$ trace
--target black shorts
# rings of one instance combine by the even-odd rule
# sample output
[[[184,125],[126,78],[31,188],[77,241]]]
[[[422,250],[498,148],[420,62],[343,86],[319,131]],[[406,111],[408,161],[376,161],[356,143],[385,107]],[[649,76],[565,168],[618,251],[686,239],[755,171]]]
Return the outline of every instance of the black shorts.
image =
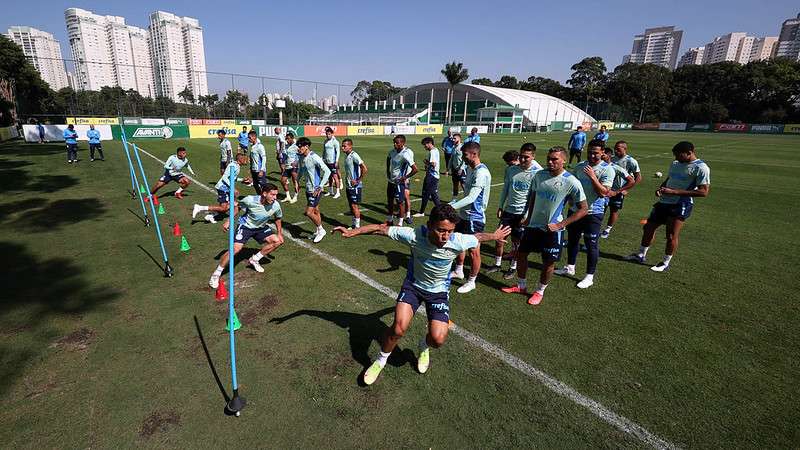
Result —
[[[181,173],[179,173],[175,175],[171,175],[169,171],[169,169],[165,169],[165,171],[163,175],[159,179],[159,181],[163,182],[166,184],[172,181],[178,182],[185,177],[185,175]]]
[[[538,228],[526,227],[518,251],[522,253],[529,253],[536,252],[542,255],[543,263],[559,261],[562,247],[561,231],[553,232]]]
[[[243,153],[247,153],[248,147],[247,145],[242,145],[244,144],[239,143],[239,150],[243,150],[242,154]]]
[[[362,200],[362,186],[356,187],[350,187],[346,188],[346,194],[349,205],[359,205]]]
[[[500,226],[507,226],[511,228],[511,237],[517,239],[521,239],[524,232],[524,226],[521,225],[521,223],[524,219],[524,214],[515,214],[504,211],[502,211],[500,221]]]
[[[409,304],[414,312],[418,309],[421,303],[425,303],[426,312],[429,321],[435,320],[440,322],[449,323],[449,292],[432,293],[413,286],[412,281],[406,278],[403,283],[402,287],[397,299],[398,302]]]
[[[290,167],[283,170],[281,175],[284,177],[288,178],[292,178],[294,173],[297,173],[297,168],[291,167]]]
[[[677,219],[683,221],[687,220],[691,214],[693,208],[693,204],[688,202],[680,202],[672,204],[658,202],[654,204],[648,219],[648,223],[665,224],[671,219]]]
[[[314,196],[314,191],[306,191],[307,205],[309,207],[317,207],[319,204],[320,200],[322,196],[322,192],[321,190],[319,194],[315,195]]]
[[[220,170],[223,171],[227,168],[227,165],[230,164],[226,161],[220,161]]]
[[[259,171],[251,171],[251,175],[253,184],[256,189],[259,190],[264,188],[268,182],[266,175],[266,169],[263,176],[259,176]]]
[[[624,194],[618,194],[608,199],[608,205],[612,212],[618,211],[623,208],[624,200]]]
[[[328,168],[330,169],[331,175],[337,174],[338,172],[338,165],[335,163],[325,163]]]
[[[89,146],[90,150],[102,150],[102,146],[101,143],[90,143]]]
[[[570,149],[569,151],[569,155],[572,156],[572,155],[576,155],[580,156],[581,155],[583,150],[581,149]]]
[[[229,198],[230,192],[226,190],[223,190],[217,189],[217,202],[220,204],[229,203]]]
[[[456,226],[454,231],[459,233],[472,235],[476,233],[480,233],[484,231],[485,227],[485,223],[466,219],[462,218]]]
[[[451,172],[451,177],[454,183],[461,183],[463,184],[466,175],[464,170],[460,170],[462,171],[455,172]]]
[[[264,244],[269,236],[275,232],[269,227],[254,229],[248,228],[241,224],[236,229],[234,240],[235,243],[245,244],[250,238],[254,238],[259,244]]]
[[[409,190],[409,183],[399,183],[387,182],[387,195],[389,198],[393,198],[399,201],[405,200],[405,191]]]

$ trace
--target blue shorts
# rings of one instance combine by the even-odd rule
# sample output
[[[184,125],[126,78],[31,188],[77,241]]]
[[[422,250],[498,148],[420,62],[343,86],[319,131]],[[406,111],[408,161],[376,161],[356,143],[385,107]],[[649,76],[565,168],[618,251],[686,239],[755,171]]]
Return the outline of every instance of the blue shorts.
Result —
[[[313,191],[306,191],[307,205],[309,207],[317,207],[319,204],[320,200],[322,196],[322,192],[321,190],[319,194],[315,195]]]
[[[414,312],[418,309],[421,303],[425,303],[426,312],[429,321],[437,321],[449,323],[449,292],[432,293],[415,287],[410,280],[406,279],[403,283],[401,290],[396,301],[409,304]]]
[[[336,163],[326,163],[326,166],[330,169],[331,175],[337,174],[338,172],[338,168]]]
[[[178,182],[185,177],[185,175],[181,173],[179,173],[175,175],[171,175],[168,169],[166,169],[163,175],[159,179],[159,181],[166,183],[165,184],[170,182],[173,181]]]
[[[522,253],[530,253],[534,252],[541,253],[543,262],[554,262],[559,261],[562,247],[561,231],[554,232],[545,230],[538,228],[526,227],[519,247],[518,251]]]
[[[400,201],[405,199],[405,191],[409,190],[409,183],[399,183],[387,182],[387,195],[389,198],[393,198]]]
[[[350,187],[346,188],[346,193],[349,205],[359,205],[362,200],[362,187]]]
[[[244,150],[244,153],[246,153],[248,149],[248,146],[243,144],[239,143],[239,148],[240,150]]]
[[[621,210],[623,208],[624,200],[624,194],[618,194],[608,199],[608,205],[612,212]]]
[[[282,176],[288,178],[292,178],[294,173],[297,173],[297,168],[293,167],[285,168],[282,172]]]
[[[230,194],[228,190],[223,190],[217,189],[217,201],[219,204],[228,203],[229,201],[229,196]]]
[[[259,177],[259,171],[251,171],[251,176],[253,184],[255,188],[258,192],[265,187],[268,182],[266,175],[266,169],[263,176]]]
[[[461,219],[455,227],[455,231],[464,234],[468,234],[472,235],[476,233],[480,233],[484,231],[485,227],[485,223],[472,220]]]
[[[671,219],[677,219],[683,221],[687,220],[691,214],[693,207],[692,203],[682,201],[674,204],[670,204],[658,202],[654,204],[648,219],[648,223],[665,224]]]
[[[241,224],[236,229],[234,239],[235,243],[245,244],[250,238],[254,238],[259,244],[263,244],[274,231],[269,227],[254,229],[248,228]]]
[[[220,161],[220,170],[223,171],[227,168],[228,162],[226,161]]]

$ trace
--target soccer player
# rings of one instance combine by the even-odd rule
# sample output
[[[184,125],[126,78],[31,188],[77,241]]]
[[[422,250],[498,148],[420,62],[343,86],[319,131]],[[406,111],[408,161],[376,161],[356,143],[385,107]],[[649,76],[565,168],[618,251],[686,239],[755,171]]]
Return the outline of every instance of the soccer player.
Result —
[[[625,169],[628,174],[633,177],[633,184],[630,184],[630,179],[623,187],[612,186],[614,196],[609,197],[609,207],[610,211],[607,226],[601,234],[601,238],[608,238],[612,229],[618,218],[624,202],[624,198],[628,191],[641,182],[642,177],[639,165],[637,161],[627,153],[627,143],[624,141],[617,141],[614,147],[614,156],[610,158],[612,163]]]
[[[564,267],[554,272],[559,275],[575,276],[575,266],[580,247],[580,240],[583,235],[587,256],[587,263],[586,276],[576,284],[578,288],[585,289],[593,285],[597,265],[599,258],[599,250],[598,241],[603,221],[607,199],[614,181],[614,170],[602,161],[604,146],[603,142],[599,140],[592,140],[588,145],[587,160],[576,165],[574,173],[576,179],[581,183],[588,207],[587,214],[568,226],[567,263]],[[576,214],[577,206],[574,202],[570,209],[570,214]]]
[[[220,175],[224,174],[227,166],[233,161],[233,157],[232,146],[230,142],[226,137],[226,133],[224,129],[217,130],[217,136],[219,140],[219,146],[221,155],[220,164]]]
[[[500,195],[499,207],[497,211],[497,215],[501,225],[510,227],[512,247],[511,255],[512,259],[509,270],[503,274],[505,279],[512,279],[517,269],[516,253],[525,228],[523,223],[527,210],[531,182],[535,173],[542,169],[541,165],[534,160],[536,148],[533,143],[526,143],[521,146],[518,156],[519,160],[519,165],[510,165],[505,171],[503,188]],[[491,273],[500,271],[502,264],[504,245],[498,242],[495,251],[495,264],[486,272]]]
[[[251,237],[253,238],[263,247],[247,260],[247,264],[253,267],[256,272],[263,273],[264,269],[260,264],[261,259],[281,246],[284,242],[282,231],[282,210],[276,199],[278,192],[278,187],[271,183],[267,183],[258,195],[247,196],[238,201],[234,207],[234,213],[243,212],[238,221],[238,225],[231,225],[229,217],[224,221],[222,227],[227,232],[230,226],[236,226],[233,249],[234,255],[238,254]],[[221,274],[228,264],[230,255],[227,250],[220,258],[219,263],[209,281],[209,286],[215,289],[218,287]],[[269,223],[274,223],[275,231],[270,227]]]
[[[158,190],[172,181],[178,182],[179,186],[173,195],[179,199],[183,198],[182,192],[187,188],[190,183],[189,178],[184,175],[182,171],[185,168],[194,175],[195,174],[189,163],[187,156],[187,150],[183,147],[178,147],[175,155],[171,155],[164,164],[164,173],[152,188],[150,194],[155,196]]]
[[[39,143],[41,144],[45,143],[45,138],[46,136],[45,129],[41,122],[37,120],[36,122],[36,126],[39,138]]]
[[[478,128],[474,126],[471,130],[470,134],[468,136],[464,141],[465,144],[469,142],[473,142],[480,143],[480,137],[478,133]]]
[[[250,143],[249,138],[249,134],[245,125],[242,130],[238,135],[237,138],[239,146],[239,152],[247,153],[248,149],[248,144]],[[255,130],[250,131],[254,132]]]
[[[454,148],[450,159],[448,168],[450,173],[453,185],[452,192],[453,193],[452,198],[454,199],[458,196],[459,190],[463,186],[465,174],[465,165],[463,159],[461,137],[460,133],[453,134]]]
[[[280,167],[282,157],[284,152],[287,147],[287,139],[286,134],[283,133],[281,127],[274,127],[274,133],[276,137],[276,159]]]
[[[353,141],[347,138],[342,141],[342,149],[346,156],[345,160],[346,188],[346,194],[351,213],[353,217],[352,222],[352,228],[360,228],[360,223],[361,215],[359,206],[361,202],[362,196],[363,180],[368,171],[367,167],[359,155],[353,149]]]
[[[582,126],[578,126],[576,130],[570,137],[568,144],[569,154],[569,158],[568,165],[572,164],[573,157],[576,157],[577,162],[580,162],[583,148],[586,142],[586,135],[584,131]]]
[[[285,136],[285,147],[282,151],[279,161],[281,169],[281,183],[285,192],[285,198],[281,202],[286,202],[293,203],[297,202],[300,189],[298,179],[298,167],[299,163],[298,148],[295,142],[295,137],[293,132],[287,132]],[[294,197],[291,196],[289,181],[290,177],[295,191]]]
[[[77,149],[77,141],[78,135],[74,128],[74,124],[69,124],[66,130],[64,130],[63,135],[66,144],[67,152],[68,163],[78,162]]]
[[[444,174],[445,176],[449,176],[449,165],[452,154],[455,148],[455,141],[453,137],[452,133],[448,128],[447,135],[443,140],[441,145],[445,155]]]
[[[221,177],[215,185],[217,192],[217,199],[218,205],[212,205],[202,206],[198,204],[193,205],[192,219],[196,217],[198,213],[205,211],[210,211],[216,213],[224,213],[228,211],[229,207],[229,195],[232,188],[234,191],[234,197],[238,196],[238,191],[235,190],[235,186],[231,186],[229,180],[232,173],[236,183],[244,181],[247,185],[252,181],[248,178],[238,178],[241,170],[241,165],[247,164],[247,155],[243,153],[236,153],[236,159],[227,166]],[[213,214],[208,214],[203,218],[210,223],[217,223]]]
[[[491,175],[487,166],[480,161],[480,143],[472,141],[465,144],[462,148],[463,156],[469,169],[465,181],[465,190],[466,194],[461,200],[449,202],[451,206],[460,212],[461,220],[456,228],[457,233],[472,234],[483,232],[485,228],[486,218],[485,212],[489,201],[491,182]],[[475,282],[481,266],[480,247],[470,249],[471,263],[470,275],[466,282],[457,289],[457,293],[466,293],[475,289]],[[462,253],[458,258],[451,277],[459,279],[464,279],[463,267],[466,253]]]
[[[324,161],[331,173],[329,189],[329,192],[325,193],[326,196],[331,196],[335,199],[340,198],[340,183],[338,171],[338,161],[340,149],[340,144],[334,135],[332,127],[326,127],[325,130],[326,140],[324,141],[323,158]]]
[[[331,175],[331,171],[321,158],[311,150],[311,141],[305,137],[298,138],[297,144],[300,157],[300,175],[304,177],[306,181],[306,190],[307,206],[304,214],[316,225],[316,231],[311,237],[314,243],[320,242],[327,233],[322,226],[321,216],[319,208],[319,204],[325,184],[329,181]]]
[[[101,136],[99,131],[95,129],[94,125],[90,123],[90,128],[87,132],[87,136],[89,145],[90,153],[90,162],[93,162],[95,159],[95,151],[99,151],[100,160],[104,162],[104,156],[101,141]]]
[[[517,285],[500,289],[506,293],[519,293],[528,294],[526,278],[528,266],[528,254],[533,251],[541,253],[543,263],[537,288],[526,303],[537,306],[543,299],[544,292],[552,278],[555,264],[559,260],[561,251],[561,232],[569,225],[585,216],[587,211],[586,199],[580,182],[564,168],[567,156],[565,148],[556,146],[549,149],[547,157],[547,170],[538,171],[534,176],[531,183],[527,217],[523,223],[527,225],[517,252]],[[564,220],[562,212],[568,200],[577,206],[577,211]]]
[[[656,192],[659,201],[654,204],[643,230],[643,234],[639,251],[625,258],[636,261],[643,264],[658,227],[666,224],[666,244],[665,255],[662,261],[650,269],[656,272],[663,272],[668,270],[673,256],[678,246],[680,232],[684,223],[690,215],[693,208],[693,197],[707,197],[710,190],[710,169],[705,162],[697,158],[694,145],[686,140],[676,144],[672,150],[675,158],[670,167],[667,178]]]
[[[424,217],[424,212],[426,208],[428,200],[432,201],[436,207],[440,204],[439,193],[439,182],[440,176],[439,172],[440,164],[439,150],[434,145],[434,141],[432,137],[425,137],[422,141],[423,146],[427,152],[424,162],[425,168],[425,177],[423,182],[421,206],[419,212],[413,215],[413,217]]]
[[[502,157],[504,161],[508,167],[521,164],[519,158],[520,153],[514,150],[509,150],[504,153]]]
[[[610,136],[605,125],[601,125],[599,132],[595,134],[594,139],[595,140],[599,140],[603,142],[604,148]]]
[[[474,235],[466,235],[453,231],[460,220],[455,210],[447,204],[442,204],[431,211],[427,225],[416,228],[390,226],[386,224],[373,224],[350,230],[339,227],[334,228],[346,238],[367,234],[378,234],[408,245],[411,250],[411,261],[396,304],[393,324],[385,332],[380,341],[381,348],[378,357],[364,372],[363,380],[366,385],[373,384],[386,364],[391,353],[409,328],[414,315],[420,304],[424,302],[428,321],[427,335],[419,342],[420,352],[417,363],[419,373],[426,373],[430,364],[430,347],[439,348],[446,342],[449,326],[449,283],[448,274],[453,260],[464,251],[479,247],[481,242],[505,239],[511,230],[501,227],[493,233],[478,233]]]
[[[403,226],[404,220],[410,212],[407,207],[406,199],[408,198],[409,180],[418,172],[413,153],[409,148],[405,146],[406,138],[403,134],[393,137],[393,147],[389,152],[387,159],[387,207],[388,211],[387,218],[387,223],[393,223],[394,219],[395,203],[399,211],[398,220],[398,226]]]
[[[266,153],[263,144],[258,141],[256,130],[252,130],[247,134],[248,142],[251,146],[250,151],[250,165],[251,177],[256,193],[260,194],[266,184],[268,183],[266,175]]]

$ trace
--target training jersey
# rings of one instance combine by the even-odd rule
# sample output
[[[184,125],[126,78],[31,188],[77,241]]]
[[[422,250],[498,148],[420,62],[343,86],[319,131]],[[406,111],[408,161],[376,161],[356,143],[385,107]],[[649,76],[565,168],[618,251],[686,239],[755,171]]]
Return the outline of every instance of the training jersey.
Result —
[[[270,222],[282,219],[282,210],[277,200],[265,205],[260,202],[260,195],[251,195],[245,197],[239,201],[238,207],[243,212],[239,219],[239,223],[247,228],[252,229],[266,228]]]
[[[531,192],[535,197],[528,227],[546,229],[548,224],[560,222],[563,218],[562,212],[568,199],[575,205],[587,199],[581,184],[574,175],[566,171],[554,176],[547,170],[540,170],[533,177],[531,183]]]
[[[665,187],[684,190],[693,190],[702,185],[710,185],[710,169],[706,163],[698,158],[693,161],[688,163],[684,163],[677,161],[673,161],[670,167],[667,179],[665,183]],[[668,204],[687,203],[692,204],[694,199],[690,196],[662,195],[658,202]]]
[[[76,131],[72,131],[67,128],[67,129],[64,130],[63,134],[66,144],[77,144],[77,140],[78,136]]]
[[[255,172],[262,171],[266,171],[266,155],[264,147],[260,142],[255,142],[257,143],[253,144],[250,150],[250,170]]]
[[[351,151],[345,158],[346,188],[358,188],[362,187],[361,177],[362,177],[361,165],[363,161],[355,151]],[[352,183],[353,180],[358,180],[358,184],[354,186]]]
[[[635,176],[635,174],[640,172],[639,162],[627,153],[624,157],[620,158],[614,156],[611,158],[611,162],[618,165],[622,167],[627,171],[629,175]]]
[[[582,131],[575,131],[571,136],[568,143],[568,148],[571,149],[582,150],[585,144],[586,140],[586,134]]]
[[[427,169],[426,174],[436,179],[440,178],[439,172],[440,166],[440,159],[439,150],[435,147],[430,150],[425,158],[425,161]]]
[[[337,162],[339,157],[340,149],[340,143],[335,137],[331,137],[331,139],[325,141],[324,144],[323,155],[323,159],[326,164],[333,164]]]
[[[402,177],[411,172],[411,168],[414,164],[414,155],[412,150],[405,146],[402,150],[396,151],[393,147],[389,152],[389,165],[388,178],[390,182],[397,182]]]
[[[428,237],[428,231],[426,226],[421,226],[417,228],[390,226],[387,234],[391,239],[408,245],[411,249],[411,256],[406,277],[416,288],[432,293],[448,292],[450,285],[450,271],[452,263],[459,254],[465,251],[479,246],[479,240],[473,235],[462,234],[454,232],[442,248],[437,247],[431,243]]]
[[[500,195],[500,200],[499,204],[503,211],[512,214],[524,214],[526,210],[530,189],[532,179],[536,172],[543,168],[535,161],[527,171],[518,165],[513,165],[508,167],[505,172],[504,185]]]
[[[171,155],[166,161],[164,165],[164,169],[168,170],[170,175],[175,176],[183,173],[182,172],[183,168],[189,166],[189,161],[187,157],[182,160],[176,155]]]
[[[593,186],[591,178],[583,172],[585,167],[590,166],[589,162],[585,160],[576,165],[574,171],[574,175],[581,184],[587,201],[588,210],[588,214],[604,214],[607,201],[607,197],[598,195]],[[592,166],[600,183],[607,188],[611,188],[614,180],[614,169],[609,165],[607,165],[601,161],[598,165]],[[570,209],[575,212],[578,208],[577,203],[573,203]]]
[[[610,168],[614,171],[614,175],[613,182],[611,188],[616,191],[627,183],[627,178],[630,174],[622,167],[612,162],[610,163],[602,163]]]
[[[88,144],[100,144],[101,140],[101,136],[99,131],[95,129],[91,129],[87,131]]]
[[[463,144],[458,144],[453,150],[452,155],[450,160],[450,164],[449,169],[451,173],[457,174],[464,170],[463,152],[461,150]]]
[[[280,153],[281,152],[285,151],[287,144],[286,140],[285,133],[282,132],[277,135],[276,136],[276,152]]]
[[[460,216],[464,219],[482,223],[486,222],[485,212],[488,205],[491,185],[491,176],[490,172],[485,164],[482,163],[473,169],[468,169],[466,178],[464,182],[464,188],[467,194],[464,198],[450,203],[453,208],[459,210]]]
[[[453,138],[449,136],[448,136],[443,139],[441,146],[442,146],[445,153],[446,154],[452,154],[452,153],[455,148],[455,142]]]
[[[321,188],[328,182],[331,172],[320,156],[311,151],[310,150],[306,156],[300,158],[300,176],[305,177],[306,183],[306,189],[307,193],[311,193],[317,188]]]
[[[241,146],[247,147],[249,143],[248,134],[248,133],[243,131],[239,133],[237,138],[238,142]]]
[[[599,132],[595,134],[594,139],[598,139],[603,141],[604,143],[607,142],[610,136],[608,132],[607,131],[605,132]]]
[[[221,162],[231,162],[233,159],[232,146],[230,142],[227,138],[224,138],[219,145],[220,150]]]
[[[240,172],[240,167],[237,161],[233,161],[229,163],[220,179],[215,185],[216,190],[225,191],[230,191],[229,180],[232,173],[235,181],[242,181],[238,176]]]
[[[464,141],[464,143],[471,142],[481,143],[480,142],[480,137],[477,133],[475,134],[470,134]]]
[[[283,158],[284,164],[288,167],[297,167],[299,158],[297,145],[294,143],[283,150]]]

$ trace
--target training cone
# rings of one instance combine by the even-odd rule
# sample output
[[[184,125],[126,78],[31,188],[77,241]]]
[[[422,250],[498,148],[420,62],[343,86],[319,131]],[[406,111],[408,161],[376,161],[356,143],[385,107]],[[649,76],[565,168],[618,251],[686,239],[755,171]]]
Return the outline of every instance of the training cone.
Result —
[[[153,195],[153,204],[157,206],[161,205],[160,204],[159,199],[157,195]]]
[[[647,218],[644,218],[640,220],[639,223],[643,225],[647,224]]]
[[[173,227],[173,228],[172,232],[174,236],[181,236],[182,234],[179,224],[176,222]]]
[[[140,184],[139,189],[140,193],[143,195],[147,195],[147,192],[142,184],[141,186]]]
[[[233,331],[237,330],[241,328],[241,324],[239,320],[235,311],[234,309],[233,316]],[[230,325],[229,321],[226,321],[226,325],[225,329],[226,331],[230,331]]]
[[[160,216],[161,215],[165,214],[165,209],[163,205],[159,204],[158,203],[158,208],[157,212]],[[154,198],[156,198],[155,196]]]
[[[219,282],[218,286],[215,293],[215,299],[220,302],[228,299],[228,292],[225,285],[224,280],[220,279]]]
[[[180,247],[180,251],[184,252],[188,252],[191,248],[186,239],[185,236],[182,236]]]

